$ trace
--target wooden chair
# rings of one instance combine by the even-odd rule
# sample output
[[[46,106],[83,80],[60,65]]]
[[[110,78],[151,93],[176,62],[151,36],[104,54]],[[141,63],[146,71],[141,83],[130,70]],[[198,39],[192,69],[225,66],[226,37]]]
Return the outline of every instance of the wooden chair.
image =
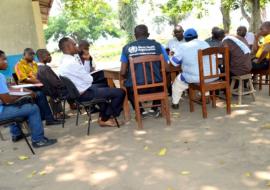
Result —
[[[270,71],[270,63],[268,69],[252,70],[251,69],[251,74],[253,74],[253,84],[259,84],[259,90],[262,90],[262,85],[268,85],[269,97],[270,95],[270,83],[269,79]],[[265,78],[262,77],[265,76]],[[258,80],[259,77],[259,82]]]
[[[140,111],[140,107],[139,103],[141,102],[159,100],[161,101],[161,104],[154,106],[161,107],[161,112],[163,117],[166,116],[167,125],[170,125],[171,121],[170,120],[170,114],[168,98],[166,78],[165,64],[166,64],[162,55],[144,55],[146,56],[132,57],[129,58],[130,68],[132,79],[134,95],[135,108],[136,116],[138,124],[138,128],[141,129],[143,128],[141,115]],[[155,89],[159,87],[161,91],[143,94],[139,92],[142,91],[151,89]],[[136,76],[137,72],[143,72],[143,83],[139,82],[140,78]],[[157,70],[154,70],[154,68],[159,68],[157,74]],[[152,105],[150,106],[143,106],[146,107],[155,107]],[[157,78],[160,77],[160,80]],[[141,68],[141,70],[137,69]]]
[[[202,50],[199,50],[198,53],[199,73],[200,77],[200,83],[195,83],[189,84],[189,88],[190,110],[192,113],[194,110],[194,106],[193,102],[196,101],[195,96],[195,89],[201,92],[202,108],[203,118],[207,118],[206,99],[205,93],[210,90],[211,94],[212,100],[212,105],[215,109],[216,105],[216,101],[215,90],[225,89],[226,94],[227,115],[231,113],[231,102],[230,85],[229,62],[229,52],[228,48],[221,48],[213,47]],[[209,65],[210,71],[209,75],[204,75],[204,69],[206,62],[204,62],[204,57],[209,60]],[[224,73],[220,73],[218,69],[219,64],[223,64],[225,71]],[[216,79],[214,78],[218,78],[218,80],[211,82],[206,82],[206,80]],[[218,61],[221,54],[223,58],[223,62]],[[212,61],[215,60],[215,63]]]

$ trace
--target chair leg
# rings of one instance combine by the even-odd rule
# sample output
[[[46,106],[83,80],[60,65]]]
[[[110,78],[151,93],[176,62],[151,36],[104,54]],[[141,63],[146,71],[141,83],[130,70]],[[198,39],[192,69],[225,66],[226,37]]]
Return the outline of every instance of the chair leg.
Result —
[[[212,93],[212,107],[215,108],[216,108],[216,97],[215,90],[213,90]]]
[[[62,128],[64,128],[65,118],[65,106],[66,100],[64,100],[63,103],[63,113],[62,124]]]
[[[190,112],[194,112],[194,103],[193,102],[195,93],[193,89],[191,88],[189,88],[189,98]]]
[[[262,74],[259,74],[259,90],[262,90]]]
[[[165,115],[163,116],[166,116],[166,123],[169,127],[171,124],[171,120],[170,111],[169,102],[165,100],[164,99],[164,103]]]
[[[226,88],[226,106],[227,114],[231,114],[231,96],[229,84]]]
[[[139,102],[135,100],[135,109],[136,117],[138,125],[138,129],[143,129],[142,120],[140,111]]]
[[[21,133],[22,135],[27,144],[33,155],[35,155],[35,153],[27,138],[22,129],[20,127]]]
[[[87,134],[89,137],[90,131],[90,127],[92,119],[91,118],[91,108],[87,109],[86,109],[88,117],[88,123]]]
[[[252,83],[252,80],[250,79],[248,79],[249,86],[249,90],[253,92],[251,94],[254,102],[255,100],[256,102],[255,95],[255,91],[254,87]],[[269,91],[270,89],[270,82],[269,84]],[[268,92],[270,93],[270,91]],[[269,95],[270,95],[270,94],[269,94]]]
[[[230,86],[231,91],[232,95],[234,91],[234,87],[236,82],[235,78],[234,80],[233,78]]]
[[[207,114],[206,103],[206,99],[205,92],[202,91],[201,93],[202,105],[202,110],[203,118],[207,118]]]
[[[241,105],[242,101],[242,97],[243,87],[243,81],[241,80],[239,80],[238,91],[238,105]]]
[[[77,105],[77,109],[76,122],[76,126],[78,126],[78,122],[80,109],[79,107],[80,107],[78,103]]]

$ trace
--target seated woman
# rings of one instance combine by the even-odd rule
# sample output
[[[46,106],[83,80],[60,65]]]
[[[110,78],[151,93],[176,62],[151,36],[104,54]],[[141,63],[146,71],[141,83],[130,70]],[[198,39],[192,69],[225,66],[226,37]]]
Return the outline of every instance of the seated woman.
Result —
[[[49,139],[44,136],[44,131],[43,127],[38,106],[35,104],[24,104],[19,107],[12,105],[4,105],[7,104],[12,104],[20,97],[16,96],[9,96],[9,92],[4,75],[0,73],[0,120],[4,120],[19,117],[23,117],[28,119],[28,124],[31,130],[31,135],[32,143],[33,147],[37,148],[51,145],[56,143],[58,141],[55,139]],[[18,125],[12,125],[11,130],[12,137],[12,141],[14,142],[18,141],[23,138],[20,130]],[[4,70],[7,68],[7,64],[6,57],[4,52],[0,50],[0,70]],[[31,95],[34,99],[35,95],[36,94],[32,93]]]
[[[269,55],[270,49],[270,22],[268,21],[261,24],[260,31],[258,34],[256,34],[255,40],[253,46],[252,53],[255,54],[255,58],[252,61],[252,69],[255,70],[264,70],[268,69],[269,65],[270,53]],[[259,42],[262,38],[262,43],[259,43]]]

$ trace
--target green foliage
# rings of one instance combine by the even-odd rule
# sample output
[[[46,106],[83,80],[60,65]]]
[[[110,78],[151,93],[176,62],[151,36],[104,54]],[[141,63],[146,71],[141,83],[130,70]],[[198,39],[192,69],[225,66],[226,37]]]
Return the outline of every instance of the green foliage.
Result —
[[[168,0],[166,4],[162,5],[161,8],[162,12],[164,13],[168,20],[171,25],[176,25],[187,16],[189,15],[191,11],[196,14],[198,18],[200,18],[204,15],[208,13],[206,7],[208,5],[213,3],[215,1],[211,0],[206,1],[200,0]]]
[[[101,36],[105,37],[109,35],[115,37],[120,37],[120,31],[118,27],[117,19],[117,15],[113,13],[111,7],[103,0],[63,0],[64,8],[63,12],[60,16],[50,18],[48,22],[48,27],[45,31],[46,40],[50,39],[51,37],[55,40],[67,35],[72,36],[76,40],[86,39],[91,40],[96,40]]]

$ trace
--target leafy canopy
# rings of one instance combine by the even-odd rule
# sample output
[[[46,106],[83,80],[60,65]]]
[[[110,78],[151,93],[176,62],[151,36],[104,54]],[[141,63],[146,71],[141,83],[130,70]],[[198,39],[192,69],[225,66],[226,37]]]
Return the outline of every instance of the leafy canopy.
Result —
[[[45,31],[46,40],[53,38],[55,41],[62,37],[68,35],[72,37],[76,40],[86,39],[91,40],[96,40],[101,36],[105,37],[109,36],[118,37],[120,34],[120,29],[116,26],[120,25],[118,23],[117,16],[112,10],[110,6],[103,0],[64,0],[63,2],[64,8],[63,12],[58,16],[49,18],[48,27]]]

